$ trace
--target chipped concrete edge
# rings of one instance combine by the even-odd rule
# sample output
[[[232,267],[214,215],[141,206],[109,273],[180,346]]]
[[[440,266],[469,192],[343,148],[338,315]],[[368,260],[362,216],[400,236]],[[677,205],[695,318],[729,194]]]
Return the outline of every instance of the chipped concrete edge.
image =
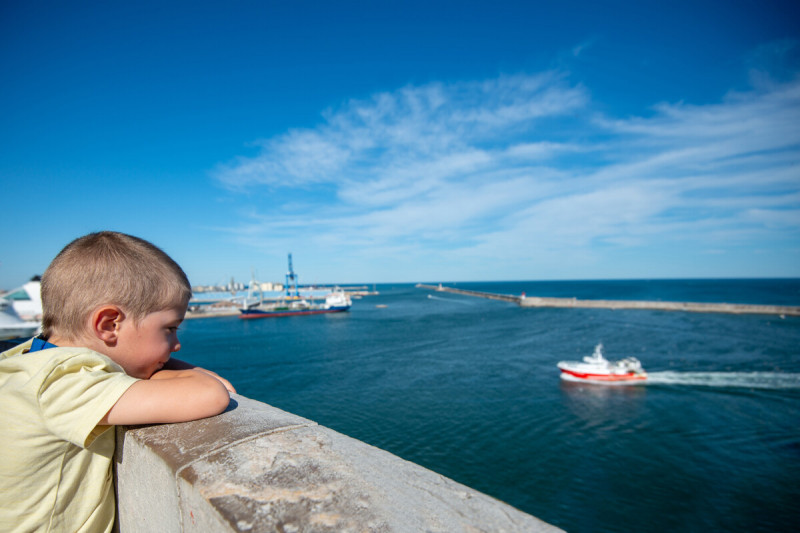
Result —
[[[502,502],[392,454],[266,404],[234,394],[235,407],[216,417],[188,423],[118,429],[116,462],[118,509],[117,531],[128,533],[159,531],[247,532],[276,531],[331,532],[340,531],[411,532],[423,531],[555,532],[559,529]]]

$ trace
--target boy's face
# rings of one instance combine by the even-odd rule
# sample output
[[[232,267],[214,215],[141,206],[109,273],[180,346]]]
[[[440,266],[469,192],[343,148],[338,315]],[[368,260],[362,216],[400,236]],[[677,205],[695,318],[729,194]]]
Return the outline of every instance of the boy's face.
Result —
[[[149,379],[153,373],[161,369],[170,358],[171,354],[180,350],[180,345],[177,334],[178,326],[182,323],[186,311],[186,307],[177,307],[155,312],[146,315],[137,325],[130,319],[124,319],[120,324],[118,339],[114,359],[130,376],[142,379]]]

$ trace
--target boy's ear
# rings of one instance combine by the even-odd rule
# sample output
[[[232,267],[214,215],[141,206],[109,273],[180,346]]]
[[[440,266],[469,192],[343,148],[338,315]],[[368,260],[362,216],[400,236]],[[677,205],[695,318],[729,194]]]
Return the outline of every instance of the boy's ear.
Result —
[[[124,313],[118,306],[108,305],[98,308],[92,315],[92,333],[99,339],[108,345],[115,345],[118,339],[119,327],[121,322],[125,317]]]

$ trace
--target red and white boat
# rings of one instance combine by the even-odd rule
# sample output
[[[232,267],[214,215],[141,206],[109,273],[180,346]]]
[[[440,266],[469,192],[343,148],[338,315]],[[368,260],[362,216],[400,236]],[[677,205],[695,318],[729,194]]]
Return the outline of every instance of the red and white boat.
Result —
[[[591,356],[584,357],[582,362],[576,361],[563,361],[556,364],[561,371],[561,378],[566,380],[608,383],[609,382],[630,382],[643,381],[647,379],[647,374],[643,369],[639,360],[633,357],[629,357],[621,360],[612,362],[605,359],[602,353],[602,344],[598,344]]]

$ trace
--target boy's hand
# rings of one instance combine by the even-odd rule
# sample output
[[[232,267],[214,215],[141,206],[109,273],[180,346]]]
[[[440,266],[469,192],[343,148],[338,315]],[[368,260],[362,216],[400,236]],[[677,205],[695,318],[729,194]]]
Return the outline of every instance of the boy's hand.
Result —
[[[230,393],[236,393],[236,391],[230,382],[224,378],[223,378],[214,372],[197,366],[178,370],[163,369],[154,373],[150,379],[168,379],[172,377],[176,377],[180,375],[180,373],[189,370],[198,372],[202,372],[211,376],[221,382]]]
[[[204,372],[214,377],[220,381],[226,388],[230,393],[236,393],[236,391],[230,382],[224,378],[220,376],[214,372],[200,367],[195,367],[194,370]]]
[[[226,388],[231,393],[236,393],[235,389],[229,381],[212,371],[196,366],[176,358],[170,358],[162,370],[185,370],[192,369],[204,372],[218,379]]]

